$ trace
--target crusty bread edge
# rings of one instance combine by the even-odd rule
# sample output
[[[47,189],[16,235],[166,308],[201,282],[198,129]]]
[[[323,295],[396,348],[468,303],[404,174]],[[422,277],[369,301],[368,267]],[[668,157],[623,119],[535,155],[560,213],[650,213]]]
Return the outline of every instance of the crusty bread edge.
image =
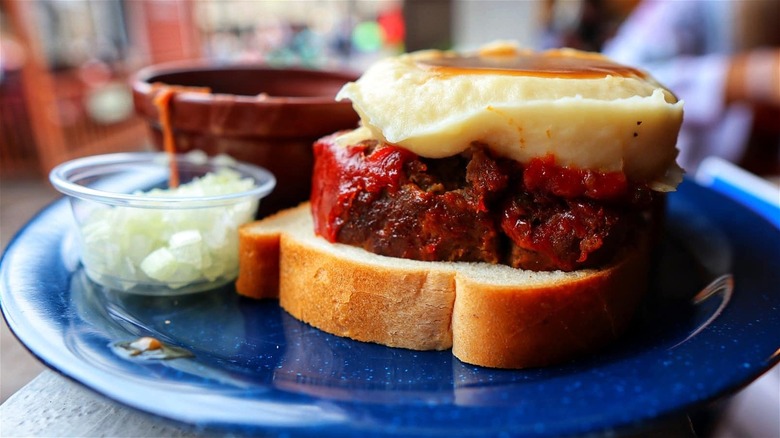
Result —
[[[579,279],[533,288],[520,288],[509,286],[492,286],[473,281],[466,276],[459,276],[453,315],[453,354],[463,362],[497,368],[525,368],[559,363],[577,356],[594,351],[609,344],[623,334],[646,291],[649,266],[649,258],[644,250],[634,249],[625,252],[620,261],[604,269],[592,271]]]
[[[467,269],[459,269],[459,264],[404,261],[398,266],[372,263],[378,255],[354,256],[355,247],[350,255],[331,250],[335,245],[298,238],[288,224],[310,214],[308,203],[304,204],[242,227],[239,231],[240,269],[236,285],[237,293],[254,298],[279,298],[281,307],[296,318],[329,333],[362,341],[418,350],[439,350],[452,348],[454,356],[467,363],[496,368],[520,368],[549,365],[596,349],[614,340],[625,330],[646,288],[649,262],[648,245],[627,249],[617,262],[601,270],[551,275],[556,280],[520,285],[474,277],[469,273],[484,269],[471,263]]]

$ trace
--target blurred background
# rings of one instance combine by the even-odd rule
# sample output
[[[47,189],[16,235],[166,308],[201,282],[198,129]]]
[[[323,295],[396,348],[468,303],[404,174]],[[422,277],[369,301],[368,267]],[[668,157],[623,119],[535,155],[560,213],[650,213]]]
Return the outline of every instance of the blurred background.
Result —
[[[774,18],[780,16],[779,2],[770,0],[673,2],[665,1],[647,3],[672,3],[666,10],[638,11],[644,5],[638,0],[525,0],[519,1],[425,0],[0,0],[0,171],[4,180],[18,176],[44,175],[56,164],[77,155],[138,148],[145,140],[145,128],[133,111],[128,77],[143,66],[178,60],[207,59],[222,63],[261,63],[359,71],[373,60],[386,55],[427,48],[468,49],[496,39],[511,39],[531,48],[565,46],[597,51],[607,48],[609,54],[657,72],[673,91],[683,94],[697,78],[678,69],[667,75],[669,60],[714,54],[727,56],[754,47],[777,47],[780,36]],[[749,150],[746,145],[724,155],[767,174],[778,171],[776,150]],[[764,113],[741,125],[760,122],[758,135],[777,135],[778,113]],[[652,20],[640,21],[642,15],[669,15],[660,28]],[[635,23],[629,29],[621,34],[621,27],[631,17]],[[716,77],[717,72],[704,70],[705,77]],[[719,98],[723,92],[709,92]]]
[[[773,0],[728,1],[548,0],[497,1],[484,0],[0,0],[0,240],[4,249],[15,232],[43,206],[57,197],[45,178],[53,166],[68,159],[89,154],[148,148],[146,125],[134,114],[129,79],[141,67],[176,60],[207,59],[220,63],[261,63],[359,71],[379,57],[427,48],[469,49],[497,39],[510,39],[535,49],[563,46],[602,51],[622,61],[646,67],[688,102],[682,141],[688,168],[694,170],[700,159],[714,153],[768,179],[780,173],[779,147],[780,130],[778,61],[780,2]],[[0,372],[2,401],[43,369],[13,339],[3,324]],[[712,126],[729,127],[727,146],[717,145],[710,139],[723,137]],[[757,47],[765,57],[748,56]],[[758,70],[758,79],[751,79],[751,71]],[[729,80],[737,85],[727,91]]]

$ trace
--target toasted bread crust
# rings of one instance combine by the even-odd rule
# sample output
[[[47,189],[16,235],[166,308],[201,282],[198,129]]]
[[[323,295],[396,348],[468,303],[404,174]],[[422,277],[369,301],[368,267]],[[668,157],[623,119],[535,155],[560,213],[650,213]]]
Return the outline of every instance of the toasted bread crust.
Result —
[[[464,362],[499,368],[522,368],[552,364],[595,350],[618,338],[626,328],[644,292],[647,273],[646,259],[640,252],[634,251],[618,264],[573,281],[522,289],[510,286],[491,286],[472,281],[467,277],[460,279],[453,314],[453,354]]]
[[[367,265],[358,260],[341,259],[324,254],[286,235],[283,244],[284,250],[280,270],[280,306],[294,317],[330,333],[362,341],[374,342],[389,346],[421,350],[439,350],[452,348],[451,316],[455,292],[453,276],[443,273],[388,268]]]
[[[565,273],[537,273],[488,264],[422,262],[378,256],[353,247],[331,243],[313,235],[308,203],[245,226],[240,229],[240,273],[236,285],[238,293],[255,298],[277,297],[276,284],[281,306],[294,317],[329,333],[358,340],[418,350],[439,350],[452,348],[454,355],[464,362],[488,367],[517,368],[548,365],[566,360],[609,343],[624,331],[644,292],[647,282],[648,255],[646,250],[637,248],[627,251],[619,261],[603,269]]]
[[[249,224],[239,228],[239,272],[236,282],[236,289],[239,294],[255,299],[272,298],[278,298],[279,292],[280,232],[257,232],[257,228]],[[282,222],[294,209],[290,209],[284,212],[265,218],[265,224],[274,224],[278,221]]]

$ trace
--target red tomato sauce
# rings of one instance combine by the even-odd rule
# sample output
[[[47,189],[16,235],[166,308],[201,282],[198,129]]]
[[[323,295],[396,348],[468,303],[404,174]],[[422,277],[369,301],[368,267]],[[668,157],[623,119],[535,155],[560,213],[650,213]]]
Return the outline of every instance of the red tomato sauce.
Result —
[[[647,206],[637,200],[652,199],[648,188],[631,186],[622,172],[602,172],[559,166],[552,155],[534,159],[524,165],[511,160],[492,157],[487,149],[478,145],[458,156],[439,159],[424,159],[405,149],[372,141],[348,146],[335,145],[335,134],[318,141],[314,146],[315,160],[311,201],[315,232],[329,241],[358,246],[378,254],[421,260],[476,261],[507,264],[514,267],[537,270],[573,270],[605,263],[631,234],[631,228],[641,225],[639,212]]]

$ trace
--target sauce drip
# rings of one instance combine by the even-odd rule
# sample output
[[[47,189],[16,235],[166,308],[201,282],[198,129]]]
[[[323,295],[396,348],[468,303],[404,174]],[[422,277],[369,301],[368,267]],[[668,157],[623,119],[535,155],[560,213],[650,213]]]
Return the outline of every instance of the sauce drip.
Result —
[[[172,87],[163,87],[159,93],[154,97],[154,105],[158,108],[161,128],[163,137],[163,147],[165,152],[168,156],[170,169],[169,188],[175,188],[179,186],[179,171],[174,159],[175,151],[175,145],[171,123],[170,110],[170,103],[176,92]]]
[[[499,74],[519,76],[570,78],[599,78],[608,76],[635,77],[645,77],[644,73],[637,69],[612,62],[606,59],[595,56],[565,56],[547,53],[543,54],[535,53],[529,54],[514,53],[497,56],[476,55],[443,57],[418,62],[419,67],[445,75],[482,74]]]
[[[169,159],[170,174],[169,181],[169,188],[175,188],[179,186],[180,182],[179,174],[175,159],[175,142],[171,118],[171,102],[174,96],[179,92],[185,91],[189,92],[210,93],[209,88],[195,87],[173,86],[157,83],[152,86],[159,90],[152,101],[157,108],[159,113],[159,120],[163,137],[163,148]]]

